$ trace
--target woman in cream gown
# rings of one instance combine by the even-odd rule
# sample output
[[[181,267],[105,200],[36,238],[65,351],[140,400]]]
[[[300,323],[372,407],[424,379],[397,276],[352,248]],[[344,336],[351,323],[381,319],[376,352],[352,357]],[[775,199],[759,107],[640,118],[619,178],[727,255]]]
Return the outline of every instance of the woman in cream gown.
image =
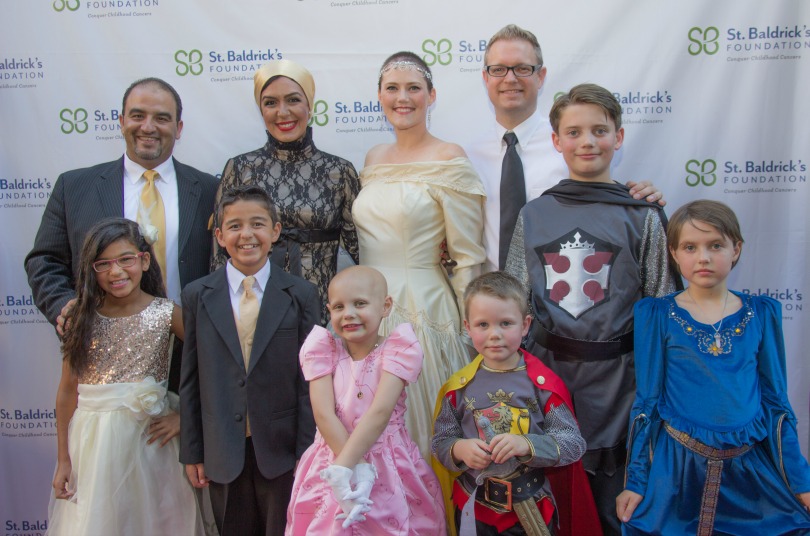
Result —
[[[465,343],[462,294],[467,284],[479,274],[485,257],[482,241],[484,190],[479,178],[460,146],[439,140],[428,132],[426,118],[429,106],[436,100],[430,70],[417,55],[400,52],[386,60],[380,73],[379,100],[396,136],[395,143],[376,146],[369,151],[360,179],[361,189],[352,210],[360,247],[360,263],[377,269],[385,275],[395,305],[391,315],[381,324],[381,334],[385,336],[395,327],[405,321],[412,325],[424,352],[424,363],[419,381],[407,387],[407,428],[425,458],[429,460],[434,405],[438,391],[451,374],[469,362],[470,350]],[[449,278],[441,262],[443,242],[449,255],[456,263]]]

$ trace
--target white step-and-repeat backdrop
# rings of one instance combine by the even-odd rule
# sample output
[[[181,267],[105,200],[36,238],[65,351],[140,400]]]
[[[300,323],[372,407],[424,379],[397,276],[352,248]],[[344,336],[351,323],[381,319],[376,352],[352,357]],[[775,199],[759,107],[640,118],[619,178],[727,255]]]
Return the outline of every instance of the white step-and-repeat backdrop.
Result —
[[[0,224],[2,231],[0,266],[0,535],[37,535],[45,532],[47,504],[56,452],[54,401],[61,363],[55,333],[34,306],[22,265],[59,172],[118,158],[125,148],[117,119],[124,89],[138,77],[159,76],[175,86],[183,98],[185,130],[175,152],[179,160],[216,175],[229,157],[261,146],[266,136],[253,96],[252,73],[268,59],[290,58],[313,71],[317,86],[313,134],[319,148],[349,158],[359,170],[368,147],[391,139],[377,102],[376,87],[379,65],[387,55],[401,49],[416,51],[433,67],[438,99],[432,111],[431,130],[441,138],[465,144],[493,119],[480,73],[487,38],[505,24],[516,23],[537,33],[549,72],[538,105],[547,111],[556,93],[588,80],[612,89],[623,103],[626,139],[616,161],[615,178],[652,180],[667,195],[669,211],[694,198],[713,198],[730,204],[741,218],[746,242],[741,262],[731,276],[731,288],[772,296],[782,301],[788,351],[789,395],[800,420],[800,434],[807,454],[810,365],[805,357],[810,314],[803,311],[806,287],[810,144],[810,4],[799,0],[771,2],[638,0],[551,2],[543,0],[237,0],[0,0],[3,24],[0,39]]]

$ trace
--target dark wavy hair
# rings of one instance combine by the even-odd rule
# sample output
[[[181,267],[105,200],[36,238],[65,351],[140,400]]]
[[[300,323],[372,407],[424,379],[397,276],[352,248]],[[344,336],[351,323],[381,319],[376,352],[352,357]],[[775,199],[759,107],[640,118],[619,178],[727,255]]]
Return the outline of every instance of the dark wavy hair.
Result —
[[[167,297],[160,268],[155,258],[152,247],[143,237],[136,222],[123,218],[108,218],[100,221],[89,230],[84,241],[80,258],[80,269],[76,284],[77,301],[67,316],[66,323],[71,322],[63,340],[62,347],[63,357],[77,375],[85,369],[89,362],[88,353],[93,333],[94,321],[97,309],[104,303],[105,294],[98,284],[97,275],[92,265],[106,248],[115,242],[122,239],[131,243],[138,251],[149,253],[151,260],[148,271],[143,273],[139,287],[148,294],[158,297]]]

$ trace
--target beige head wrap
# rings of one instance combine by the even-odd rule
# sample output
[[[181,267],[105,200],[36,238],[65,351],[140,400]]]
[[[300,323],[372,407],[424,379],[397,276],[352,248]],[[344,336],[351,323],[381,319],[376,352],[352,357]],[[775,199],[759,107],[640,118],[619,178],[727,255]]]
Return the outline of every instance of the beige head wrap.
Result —
[[[254,75],[254,94],[257,105],[261,108],[261,94],[265,86],[270,79],[277,76],[284,76],[294,81],[302,88],[307,99],[310,111],[312,111],[314,105],[315,89],[315,85],[314,80],[310,72],[302,66],[290,60],[274,60],[263,65]]]

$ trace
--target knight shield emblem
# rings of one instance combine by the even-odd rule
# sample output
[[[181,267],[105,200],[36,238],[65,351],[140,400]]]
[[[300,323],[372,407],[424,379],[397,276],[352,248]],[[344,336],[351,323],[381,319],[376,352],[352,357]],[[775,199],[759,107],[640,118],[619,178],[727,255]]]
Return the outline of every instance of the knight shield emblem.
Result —
[[[515,392],[507,393],[500,389],[495,393],[486,393],[492,405],[484,408],[473,408],[473,414],[477,431],[480,439],[487,442],[491,441],[494,436],[505,433],[524,434],[528,433],[528,409],[514,406],[512,399]],[[474,406],[474,401],[467,401],[469,407]],[[536,406],[536,402],[532,400],[533,405]]]
[[[543,265],[546,279],[545,292],[545,301],[553,303],[576,319],[589,310],[610,299],[610,272],[621,247],[599,239],[577,228],[569,233],[547,244],[536,247],[535,252]]]

